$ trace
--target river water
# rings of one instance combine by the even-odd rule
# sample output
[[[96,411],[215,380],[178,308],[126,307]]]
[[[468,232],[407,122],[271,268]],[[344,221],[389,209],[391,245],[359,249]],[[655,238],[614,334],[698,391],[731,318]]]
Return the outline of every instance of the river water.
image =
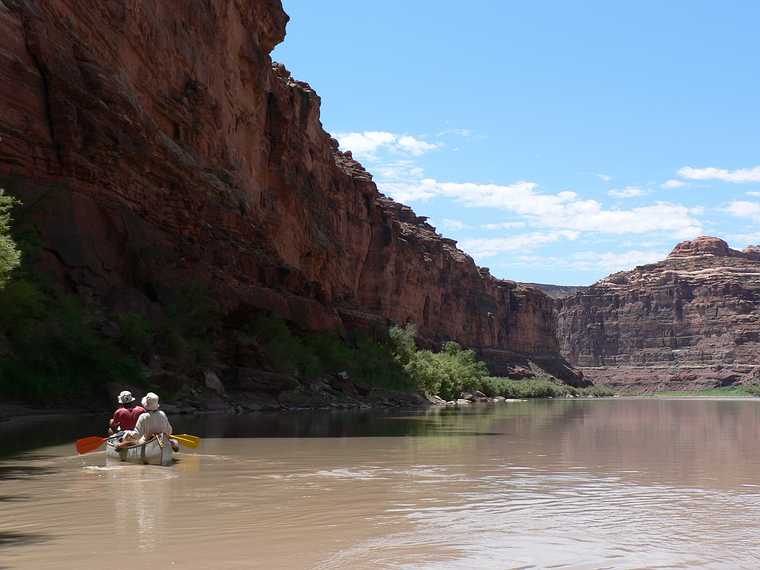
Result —
[[[687,568],[760,568],[760,400],[691,400],[615,399],[539,401],[416,413],[304,413],[225,417],[173,418],[177,431],[204,436],[200,449],[181,453],[174,467],[125,465],[107,466],[102,452],[77,457],[71,442],[102,425],[102,418],[0,424],[0,508],[0,568],[210,568],[324,569]]]

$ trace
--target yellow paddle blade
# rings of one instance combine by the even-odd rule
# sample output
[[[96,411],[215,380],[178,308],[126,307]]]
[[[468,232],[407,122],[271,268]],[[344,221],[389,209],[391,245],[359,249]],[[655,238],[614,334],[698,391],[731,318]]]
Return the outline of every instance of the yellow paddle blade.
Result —
[[[197,444],[199,444],[201,440],[201,438],[197,436],[193,435],[185,434],[178,434],[171,436],[174,437],[180,437],[184,439],[192,441]]]
[[[170,437],[174,439],[183,445],[192,448],[197,448],[200,443],[200,439],[196,436],[192,436],[183,434],[181,435],[171,435]]]

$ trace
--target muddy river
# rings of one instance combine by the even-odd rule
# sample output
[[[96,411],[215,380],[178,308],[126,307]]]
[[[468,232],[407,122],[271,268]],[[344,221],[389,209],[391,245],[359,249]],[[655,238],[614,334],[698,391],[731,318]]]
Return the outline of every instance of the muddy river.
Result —
[[[174,467],[107,464],[103,451],[77,457],[73,440],[96,433],[104,418],[8,420],[0,425],[0,568],[59,569],[63,568],[356,569],[655,568],[760,568],[760,400],[694,400],[613,399],[589,401],[540,401],[414,413],[300,413],[247,416],[174,417],[175,430],[203,437],[200,448],[181,452]]]

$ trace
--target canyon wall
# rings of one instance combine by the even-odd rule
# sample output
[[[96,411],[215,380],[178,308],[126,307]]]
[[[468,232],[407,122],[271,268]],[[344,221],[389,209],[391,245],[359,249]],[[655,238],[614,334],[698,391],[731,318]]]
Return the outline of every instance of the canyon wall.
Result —
[[[668,389],[698,389],[760,380],[760,249],[752,246],[743,251],[732,250],[723,240],[711,236],[678,244],[664,261],[611,275],[572,297],[558,301],[558,333],[563,354],[593,382],[607,384],[620,390],[645,391]]]
[[[551,300],[539,290],[496,279],[411,210],[379,193],[370,175],[321,128],[319,95],[270,58],[271,49],[284,39],[287,19],[279,0],[224,0],[189,2],[185,0],[0,0],[0,187],[23,200],[16,220],[37,234],[41,248],[37,267],[63,288],[95,304],[148,315],[160,309],[168,289],[197,280],[210,289],[229,315],[266,310],[309,330],[386,329],[389,323],[416,322],[422,342],[434,344],[451,338],[480,351],[496,373],[506,374],[518,367],[538,365],[573,383],[582,380],[559,356]]]

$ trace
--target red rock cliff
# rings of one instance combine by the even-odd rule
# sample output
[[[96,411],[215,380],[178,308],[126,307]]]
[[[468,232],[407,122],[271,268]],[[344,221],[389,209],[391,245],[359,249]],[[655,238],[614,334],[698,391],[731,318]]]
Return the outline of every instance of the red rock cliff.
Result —
[[[278,0],[159,1],[0,0],[0,186],[24,200],[19,218],[36,226],[44,246],[43,267],[77,294],[112,307],[147,312],[160,301],[162,289],[190,279],[203,279],[230,311],[243,307],[269,310],[309,329],[336,329],[411,321],[417,323],[422,337],[434,342],[452,338],[483,351],[497,372],[504,372],[527,357],[570,379],[575,377],[559,358],[550,299],[535,289],[496,279],[409,209],[379,194],[371,176],[324,131],[319,120],[320,98],[307,84],[293,79],[284,67],[272,63],[269,53],[284,37],[287,18]]]
[[[690,389],[732,384],[760,378],[760,252],[755,248],[739,251],[731,249],[723,240],[712,237],[702,237],[678,245],[664,261],[609,276],[573,297],[562,300],[558,306],[558,332],[563,353],[575,365],[580,366],[591,380],[633,390]]]

